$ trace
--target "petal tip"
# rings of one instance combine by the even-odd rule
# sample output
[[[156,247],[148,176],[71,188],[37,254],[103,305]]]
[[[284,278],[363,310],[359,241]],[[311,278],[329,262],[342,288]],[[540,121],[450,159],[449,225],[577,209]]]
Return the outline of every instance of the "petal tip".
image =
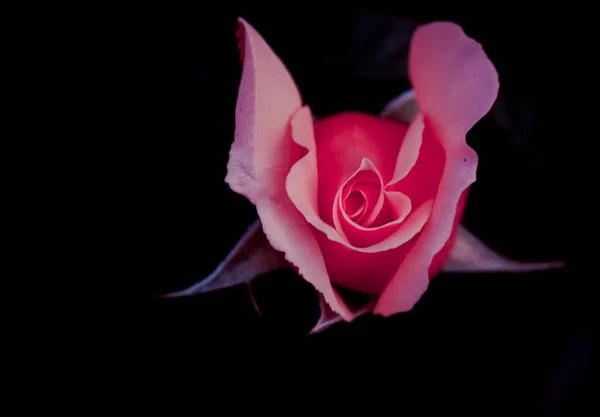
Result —
[[[238,17],[237,21],[238,25],[235,35],[238,41],[237,43],[238,49],[240,53],[240,59],[243,63],[245,55],[245,33],[247,29],[248,24],[242,17]]]
[[[433,117],[447,127],[466,132],[490,110],[497,97],[499,86],[499,79],[497,71],[480,43],[466,34],[460,25],[447,21],[427,23],[419,27],[413,36],[409,54],[409,74],[420,107],[423,112]],[[440,96],[439,91],[447,92]]]
[[[239,16],[237,19],[238,27],[241,29],[245,29],[250,26],[251,26],[243,17]]]

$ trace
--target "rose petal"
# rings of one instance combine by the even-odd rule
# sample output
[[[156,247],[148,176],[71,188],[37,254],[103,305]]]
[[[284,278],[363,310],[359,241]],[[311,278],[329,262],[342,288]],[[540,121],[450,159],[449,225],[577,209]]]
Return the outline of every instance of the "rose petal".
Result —
[[[226,180],[233,190],[248,197],[257,194],[257,188],[264,190],[281,190],[284,186],[285,175],[297,156],[298,150],[290,139],[289,126],[290,117],[302,106],[300,95],[293,80],[284,65],[253,27],[240,18],[238,35],[244,51],[242,78],[237,99],[235,139],[231,149]]]
[[[353,221],[365,226],[369,226],[378,216],[383,206],[384,200],[383,185],[381,176],[375,166],[366,158],[364,158],[359,169],[342,187],[336,200],[337,204],[334,204],[333,210],[341,210],[350,217],[352,213],[358,212],[350,208],[350,213],[346,209],[346,201],[353,196],[358,196],[354,206],[362,206],[364,201],[364,209],[360,216],[354,216]]]
[[[291,139],[290,119],[301,106],[300,96],[293,80],[283,64],[259,34],[240,17],[239,22],[244,63],[236,110],[236,124],[235,139],[231,148],[226,181],[233,190],[245,196],[255,204],[262,223],[264,232],[274,249],[285,253],[286,259],[297,267],[300,274],[324,295],[331,308],[347,320],[352,318],[351,312],[333,288],[328,276],[322,254],[311,228],[289,199],[285,189],[286,176],[292,165],[299,157],[300,148]],[[309,119],[308,127],[312,132],[312,123]]]
[[[367,201],[366,205],[368,211],[370,202],[371,208],[369,215],[370,218],[365,221],[367,225],[375,219],[381,210],[384,202],[383,186],[380,173],[371,161],[367,158],[363,158],[358,169],[346,182],[338,191],[332,208],[334,223],[337,232],[351,244],[361,247],[370,246],[367,244],[363,245],[348,237],[345,230],[349,224],[360,227],[361,229],[368,230],[365,226],[357,224],[357,222],[351,219],[342,206],[342,201],[356,183],[360,181],[361,177],[364,179],[366,175],[371,174],[370,176],[377,179],[378,185],[377,196],[371,195],[370,199],[365,195]],[[340,221],[343,218],[345,222]]]
[[[344,199],[343,206],[343,210],[348,213],[349,217],[355,221],[360,221],[364,216],[366,208],[367,195],[361,190],[354,190]]]
[[[395,248],[409,241],[422,229],[428,218],[432,206],[432,202],[425,203],[412,212],[388,238],[373,245],[365,247],[358,247],[353,245],[334,228],[322,219],[318,207],[318,192],[317,185],[318,181],[317,174],[317,154],[310,112],[308,107],[304,107],[292,117],[292,138],[298,144],[308,150],[305,156],[298,161],[291,169],[286,179],[286,188],[289,198],[304,217],[314,228],[323,233],[331,240],[353,251],[365,253],[374,253]],[[392,161],[388,168],[388,174],[390,179],[393,172],[391,168],[396,161]],[[344,183],[340,183],[336,192],[340,189]],[[330,207],[330,217],[334,217]],[[394,123],[394,129],[398,130]],[[388,137],[391,132],[387,132]]]
[[[314,125],[314,137],[316,141],[316,157],[318,161],[319,195],[318,199],[320,215],[327,224],[333,225],[332,210],[338,190],[355,172],[360,165],[363,158],[368,158],[379,171],[385,184],[392,179],[399,149],[408,129],[408,125],[398,121],[355,112],[347,112],[317,120]]]
[[[415,165],[417,161],[422,143],[423,132],[424,126],[423,115],[419,113],[412,122],[409,127],[400,149],[396,163],[393,178],[387,185],[389,186],[396,183],[406,177]]]
[[[467,187],[463,192],[458,202],[455,215],[451,234],[442,248],[436,254],[433,258],[429,266],[428,273],[430,280],[440,273],[449,256],[453,243],[463,215],[466,203],[469,189]]]
[[[458,25],[450,22],[436,22],[420,27],[415,33],[411,42],[409,74],[419,108],[436,126],[437,133],[454,134],[462,136],[479,120],[487,113],[496,99],[498,88],[498,74],[479,43],[468,37]]]
[[[402,178],[396,181],[396,174],[394,180],[386,186],[386,191],[397,191],[409,196],[413,205],[418,206],[424,202],[436,197],[446,162],[445,152],[440,142],[435,136],[431,134],[431,129],[425,130],[425,121],[421,115],[417,116],[420,121],[411,124],[411,129],[415,134],[420,133],[418,157],[409,171],[404,177],[401,169],[395,172]],[[414,125],[418,127],[413,129]],[[401,157],[397,160],[400,161]]]
[[[427,288],[429,280],[428,272],[434,256],[442,249],[451,236],[459,202],[463,193],[475,179],[478,155],[466,144],[465,137],[468,130],[489,111],[496,97],[498,88],[498,75],[479,44],[466,36],[459,26],[445,22],[426,25],[418,28],[412,39],[409,62],[409,72],[419,107],[423,113],[425,122],[424,137],[431,135],[438,138],[445,152],[445,166],[430,219],[420,235],[413,249],[407,256],[379,298],[374,313],[386,316],[411,309]]]
[[[324,256],[327,262],[327,270],[332,281],[338,285],[364,294],[379,296],[393,277],[400,263],[410,251],[419,235],[415,235],[411,240],[399,246],[389,250],[370,253],[360,252],[328,239],[324,234],[317,232],[317,237]]]
[[[393,276],[402,260],[410,250],[416,237],[428,220],[434,201],[429,201],[411,213],[393,233],[384,240],[366,248],[361,248],[331,239],[323,233],[317,232],[317,237],[324,256],[331,281],[344,287],[367,294],[379,295]]]
[[[412,206],[409,198],[405,195],[398,192],[384,193],[382,184],[380,190],[381,207],[385,198],[390,209],[391,218],[382,225],[376,226],[367,226],[359,224],[351,219],[338,203],[334,208],[334,224],[338,233],[342,236],[353,246],[363,248],[375,245],[385,241],[386,239],[400,228],[402,223],[411,212]],[[367,170],[374,172],[380,178],[378,171],[368,159],[364,158],[355,176]],[[340,199],[343,195],[344,185],[337,194],[337,199]],[[353,177],[348,182],[352,181]]]

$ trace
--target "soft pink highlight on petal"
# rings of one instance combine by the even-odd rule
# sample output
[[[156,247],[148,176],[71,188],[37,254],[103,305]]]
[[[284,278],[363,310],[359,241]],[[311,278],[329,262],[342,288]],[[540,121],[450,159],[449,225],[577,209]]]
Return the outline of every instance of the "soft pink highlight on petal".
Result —
[[[479,44],[466,36],[460,27],[451,23],[433,23],[418,28],[412,38],[409,62],[409,72],[419,107],[424,115],[424,145],[428,135],[438,139],[445,152],[444,170],[430,219],[417,240],[413,249],[406,257],[378,300],[374,313],[386,316],[411,309],[420,298],[428,286],[430,269],[436,255],[443,250],[452,234],[461,200],[466,190],[475,179],[477,164],[477,154],[466,144],[465,137],[468,130],[489,111],[496,98],[498,87],[498,75]]]
[[[318,181],[317,168],[316,147],[312,125],[312,119],[309,108],[305,106],[299,110],[293,118],[291,123],[293,140],[308,151],[290,170],[286,180],[286,190],[289,197],[295,206],[303,215],[307,222],[319,230],[323,231],[331,239],[343,242],[344,240],[333,227],[323,221],[320,216],[318,210]]]
[[[300,156],[300,149],[291,138],[290,118],[301,108],[300,96],[293,80],[283,64],[259,34],[243,19],[239,19],[244,64],[236,109],[236,124],[235,139],[231,149],[226,181],[233,190],[245,196],[255,204],[263,226],[263,230],[273,248],[284,253],[287,260],[298,268],[298,272],[323,295],[331,307],[346,320],[352,320],[351,312],[333,288],[329,279],[321,251],[310,226],[288,197],[286,190],[286,177],[292,166]],[[303,111],[304,118],[298,122],[299,136],[309,131],[312,141],[312,123],[309,112]]]
[[[452,231],[450,236],[442,248],[433,258],[429,268],[428,273],[430,280],[439,274],[442,270],[450,254],[455,236],[460,224],[464,211],[467,199],[469,189],[468,188],[463,191],[458,203],[454,220]]]
[[[399,221],[403,221],[410,213],[412,209],[412,203],[409,197],[403,193],[390,191],[385,194],[390,202],[390,206],[394,217]]]
[[[423,116],[420,112],[415,118],[409,127],[400,149],[396,163],[393,178],[388,185],[393,184],[406,177],[415,165],[419,156],[422,140],[424,125],[423,120]]]
[[[409,196],[413,205],[418,206],[424,202],[436,197],[446,162],[445,152],[440,142],[435,136],[431,134],[431,129],[423,129],[422,132],[420,148],[418,157],[411,169],[406,175],[397,181],[386,186],[386,191],[397,191]]]

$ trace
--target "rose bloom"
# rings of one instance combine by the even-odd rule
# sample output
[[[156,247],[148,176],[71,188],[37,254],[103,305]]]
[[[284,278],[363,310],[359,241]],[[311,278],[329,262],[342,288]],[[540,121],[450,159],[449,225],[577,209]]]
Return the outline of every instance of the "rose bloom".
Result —
[[[235,138],[231,148],[226,181],[234,191],[247,197],[256,207],[264,232],[274,249],[281,251],[302,277],[320,292],[333,311],[349,322],[355,316],[332,284],[376,297],[373,313],[386,316],[411,309],[427,288],[430,278],[439,273],[449,253],[455,231],[461,219],[469,186],[476,180],[477,154],[466,144],[465,136],[469,129],[489,111],[497,95],[499,76],[478,43],[466,36],[458,25],[438,21],[418,28],[412,38],[409,57],[409,75],[420,112],[410,124],[356,112],[341,113],[314,121],[308,106],[303,105],[298,89],[284,65],[254,28],[241,18],[238,36],[243,63],[243,72],[237,101]]]

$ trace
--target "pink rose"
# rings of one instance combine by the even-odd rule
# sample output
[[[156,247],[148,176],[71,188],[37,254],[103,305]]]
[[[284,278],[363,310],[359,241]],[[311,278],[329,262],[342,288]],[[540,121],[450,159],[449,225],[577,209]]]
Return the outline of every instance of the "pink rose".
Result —
[[[265,234],[273,248],[284,253],[287,260],[296,267],[299,274],[319,291],[332,309],[348,322],[354,315],[332,284],[375,296],[374,313],[386,316],[411,309],[427,288],[430,279],[440,271],[449,253],[454,233],[461,218],[469,185],[476,181],[477,155],[466,143],[465,134],[492,106],[498,91],[498,75],[479,44],[465,35],[458,25],[445,22],[428,24],[417,29],[412,40],[409,59],[409,73],[420,112],[411,124],[354,112],[344,113],[313,121],[309,108],[303,104],[295,83],[283,64],[252,26],[240,18],[239,36],[243,63],[243,73],[237,102],[235,138],[231,148],[226,181],[233,190],[245,196],[256,206]]]

